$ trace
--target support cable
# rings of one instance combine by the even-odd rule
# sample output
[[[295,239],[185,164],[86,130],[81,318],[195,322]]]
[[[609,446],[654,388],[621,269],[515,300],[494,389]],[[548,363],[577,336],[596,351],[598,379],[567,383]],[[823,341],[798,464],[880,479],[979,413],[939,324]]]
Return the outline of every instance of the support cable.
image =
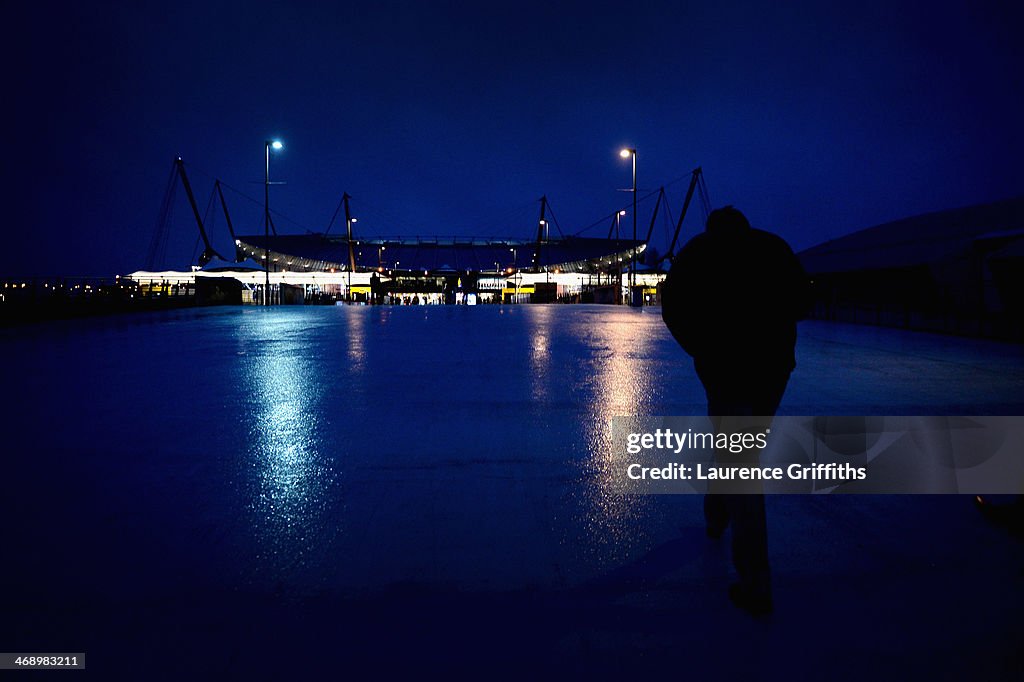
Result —
[[[177,169],[173,162],[171,169],[148,250],[145,262],[145,268],[150,271],[155,271],[161,252],[165,251],[169,223],[173,214],[173,205],[177,186],[176,177]],[[158,262],[163,263],[163,258]]]

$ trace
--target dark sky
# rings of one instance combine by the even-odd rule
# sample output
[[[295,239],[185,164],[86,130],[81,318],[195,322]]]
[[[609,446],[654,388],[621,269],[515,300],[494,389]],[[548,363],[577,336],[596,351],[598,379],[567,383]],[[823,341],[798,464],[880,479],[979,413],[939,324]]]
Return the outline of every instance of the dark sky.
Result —
[[[616,154],[621,145],[637,146],[641,193],[703,166],[713,204],[741,207],[756,226],[778,232],[799,249],[885,220],[1024,193],[1024,54],[1020,46],[1021,18],[1013,3],[962,2],[648,3],[379,2],[365,3],[22,3],[7,16],[3,53],[9,118],[4,167],[6,274],[115,274],[143,267],[173,158],[180,154],[187,163],[203,211],[215,177],[260,200],[265,138],[280,137],[287,147],[271,160],[271,176],[288,184],[271,189],[278,227],[287,232],[325,229],[343,191],[351,193],[361,235],[529,236],[536,220],[537,199],[546,192],[563,232],[576,232],[629,201],[630,165]],[[179,191],[165,265],[184,269],[193,253],[196,230]],[[229,191],[228,198],[239,232],[262,232],[261,206]],[[222,218],[213,227],[221,251],[231,250]],[[671,206],[678,212],[686,183],[670,187]],[[696,209],[687,220],[687,235],[699,228]],[[646,224],[653,200],[639,213]]]

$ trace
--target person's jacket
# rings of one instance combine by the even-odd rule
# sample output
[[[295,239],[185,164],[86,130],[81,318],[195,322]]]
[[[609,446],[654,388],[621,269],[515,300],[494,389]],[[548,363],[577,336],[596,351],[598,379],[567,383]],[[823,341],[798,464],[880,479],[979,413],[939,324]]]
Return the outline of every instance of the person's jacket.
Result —
[[[795,365],[796,322],[806,316],[810,300],[809,281],[799,262],[786,242],[775,234],[751,228],[701,233],[690,240],[678,254],[662,287],[662,312],[665,323],[673,336],[698,365],[711,366],[725,364],[734,367],[750,366],[765,369],[792,370]]]

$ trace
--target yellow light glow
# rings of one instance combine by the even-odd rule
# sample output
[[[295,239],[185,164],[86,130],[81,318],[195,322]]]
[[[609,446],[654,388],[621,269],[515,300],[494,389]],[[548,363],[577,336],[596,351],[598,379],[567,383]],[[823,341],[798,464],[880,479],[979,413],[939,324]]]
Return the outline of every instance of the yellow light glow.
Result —
[[[631,154],[631,150],[627,148],[623,148],[620,152],[620,157],[624,158],[628,158]]]

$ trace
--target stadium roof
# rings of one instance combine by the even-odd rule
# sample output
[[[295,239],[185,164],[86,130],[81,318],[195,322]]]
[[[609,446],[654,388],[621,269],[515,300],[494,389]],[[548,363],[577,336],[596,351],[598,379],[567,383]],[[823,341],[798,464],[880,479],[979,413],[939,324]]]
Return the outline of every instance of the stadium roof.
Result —
[[[265,269],[260,265],[250,258],[240,262],[232,262],[226,261],[218,257],[214,257],[200,269],[205,272],[228,271],[254,270],[262,272]]]
[[[589,270],[627,260],[632,249],[643,250],[644,242],[624,239],[567,237],[540,243],[534,241],[458,238],[389,238],[352,241],[357,271],[375,270],[381,267],[387,270],[442,272],[491,272],[512,267],[519,269],[540,269]],[[263,235],[238,236],[237,243],[243,255],[261,259],[264,246],[268,246],[273,258],[283,259],[289,269],[317,270],[346,269],[348,261],[348,241],[343,237],[310,234],[306,235],[271,235],[268,243]]]
[[[887,223],[862,230],[812,247],[798,254],[805,269],[811,274],[904,268],[929,265],[963,254],[976,242],[984,240],[1001,240],[1006,244],[1024,235],[1024,200],[1023,196],[1002,201],[924,214]]]

